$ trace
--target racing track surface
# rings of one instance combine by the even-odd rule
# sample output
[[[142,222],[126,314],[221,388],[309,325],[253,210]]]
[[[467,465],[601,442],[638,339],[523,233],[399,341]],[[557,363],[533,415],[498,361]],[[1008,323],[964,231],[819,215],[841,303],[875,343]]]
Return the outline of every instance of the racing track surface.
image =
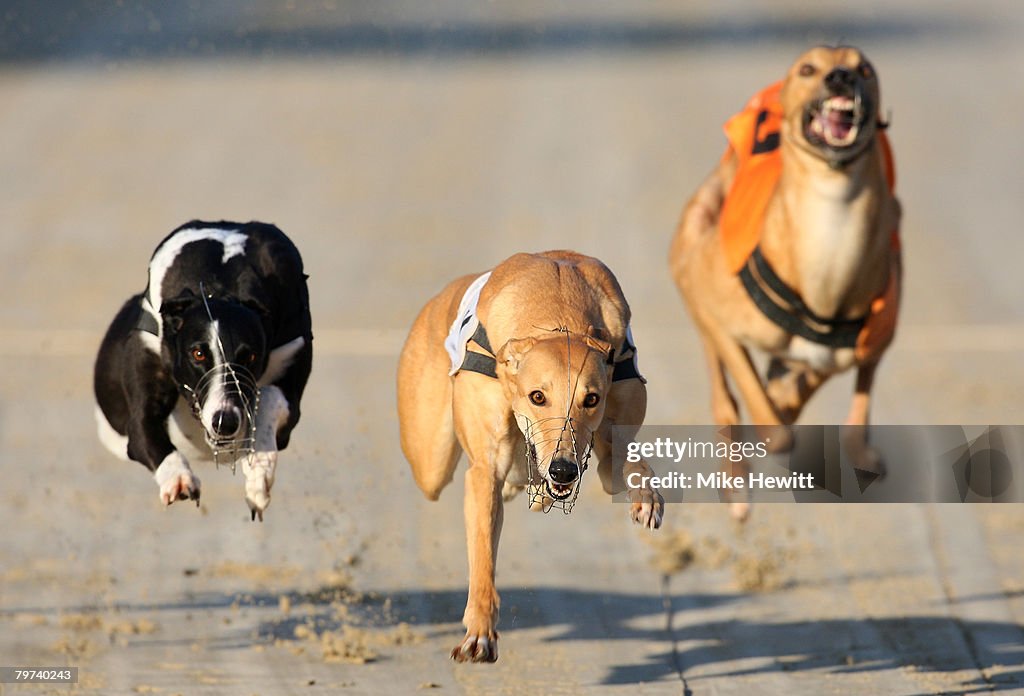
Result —
[[[654,3],[633,14],[612,2],[577,10],[544,3],[402,5],[390,2],[315,12],[256,3],[193,14],[142,2],[115,16],[69,1],[52,3],[51,42],[41,10],[19,1],[0,35],[0,357],[0,665],[77,665],[82,671],[77,693],[128,694],[454,693],[845,694],[1019,693],[1024,687],[1024,562],[1019,552],[1024,515],[1016,506],[759,506],[747,528],[735,529],[721,505],[672,505],[658,535],[631,528],[625,507],[608,501],[591,475],[572,516],[530,514],[521,498],[508,505],[497,574],[502,606],[500,661],[494,666],[455,665],[446,656],[458,639],[467,583],[460,475],[437,504],[421,498],[398,447],[393,384],[398,349],[416,312],[450,277],[489,267],[515,251],[568,247],[600,257],[615,270],[634,310],[633,327],[650,392],[649,424],[704,423],[710,419],[703,355],[667,273],[665,253],[682,204],[721,152],[720,123],[813,41],[843,40],[863,46],[880,72],[898,164],[907,275],[902,326],[880,373],[873,419],[881,423],[1015,423],[1022,419],[1024,325],[1019,268],[1024,57],[1020,4],[985,0],[935,14],[932,3],[826,3],[807,16],[801,2],[781,3],[768,15],[757,3],[692,3]],[[250,524],[241,477],[198,463],[204,504],[160,509],[155,486],[141,466],[119,462],[102,450],[92,426],[91,365],[103,329],[125,297],[142,289],[151,248],[174,226],[196,217],[271,220],[297,241],[311,277],[316,356],[301,423],[281,464],[265,524]],[[844,416],[852,381],[836,379],[813,400],[805,422],[835,422]],[[696,560],[666,580],[652,561],[659,535]],[[0,694],[67,690],[7,685]]]

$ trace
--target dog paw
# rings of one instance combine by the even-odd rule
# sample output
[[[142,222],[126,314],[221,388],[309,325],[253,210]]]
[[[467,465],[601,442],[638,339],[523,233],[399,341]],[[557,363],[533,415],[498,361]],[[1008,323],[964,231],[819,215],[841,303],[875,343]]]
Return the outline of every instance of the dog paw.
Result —
[[[260,451],[242,461],[242,470],[246,480],[245,487],[245,493],[246,501],[250,509],[252,521],[259,519],[262,523],[264,512],[270,503],[270,492],[275,479],[277,452],[264,452]]]
[[[650,489],[631,489],[630,494],[631,501],[630,516],[634,523],[651,530],[658,529],[662,524],[664,509],[664,499],[658,491]]]
[[[194,500],[198,508],[200,495],[200,480],[190,469],[186,460],[179,452],[173,451],[165,457],[154,473],[154,478],[158,486],[161,503],[167,507],[177,500]]]
[[[879,454],[867,441],[867,430],[864,426],[856,425],[846,425],[841,428],[841,442],[844,452],[852,463],[854,470],[878,477],[884,476],[886,472],[886,467]]]
[[[723,495],[723,501],[727,503],[730,516],[738,523],[742,525],[746,523],[752,514],[753,506],[749,489],[725,489]],[[739,475],[745,478],[747,469],[742,473],[738,473],[734,471],[732,475]]]
[[[525,486],[517,485],[512,485],[507,481],[503,484],[502,493],[502,498],[504,502],[508,502],[512,500],[525,489]]]
[[[885,465],[880,455],[873,447],[865,445],[857,451],[853,458],[853,468],[864,473],[880,477],[885,475],[886,471]]]
[[[198,507],[200,500],[200,480],[191,471],[185,471],[177,474],[166,481],[160,486],[160,499],[163,505],[168,506],[178,500],[194,500]]]
[[[784,453],[791,451],[794,445],[794,437],[791,428],[785,425],[759,425],[755,426],[759,437],[765,444],[767,452],[771,454]]]
[[[733,519],[742,524],[747,522],[750,517],[752,511],[752,507],[751,503],[745,501],[729,502],[729,512]]]
[[[454,648],[451,653],[451,658],[458,662],[494,663],[498,658],[497,644],[498,638],[496,631],[492,630],[482,634],[467,633],[463,641]]]

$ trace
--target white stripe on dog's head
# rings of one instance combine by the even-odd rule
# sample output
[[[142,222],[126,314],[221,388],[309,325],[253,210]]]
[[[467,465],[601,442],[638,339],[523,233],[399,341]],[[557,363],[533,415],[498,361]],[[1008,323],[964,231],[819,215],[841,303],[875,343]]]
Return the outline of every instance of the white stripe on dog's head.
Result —
[[[146,298],[154,311],[159,314],[162,303],[163,283],[167,273],[186,245],[193,242],[207,240],[219,242],[223,248],[221,263],[225,263],[232,258],[244,253],[248,235],[237,230],[214,228],[187,228],[179,231],[165,241],[155,252],[149,264],[149,286]]]
[[[213,379],[209,390],[204,396],[201,414],[201,422],[208,433],[215,433],[214,416],[220,411],[227,408],[232,408],[232,404],[227,400],[223,381],[219,379]],[[210,363],[208,370],[220,370],[226,361],[219,333],[219,320],[213,320],[209,326],[207,342],[210,354]]]

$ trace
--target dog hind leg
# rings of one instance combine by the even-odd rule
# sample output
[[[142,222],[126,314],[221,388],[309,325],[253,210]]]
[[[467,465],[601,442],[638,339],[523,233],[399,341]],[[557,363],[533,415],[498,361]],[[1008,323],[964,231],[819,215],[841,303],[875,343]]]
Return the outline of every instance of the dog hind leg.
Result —
[[[775,452],[788,451],[792,446],[792,434],[776,410],[759,377],[748,352],[742,345],[714,324],[703,326],[705,338],[724,367],[732,376],[744,400],[752,422],[768,444],[768,451]],[[751,512],[748,488],[742,491],[730,493],[730,514],[739,521],[747,521]],[[746,477],[751,469],[746,459],[739,462],[727,461],[723,463],[725,469],[733,476]],[[724,385],[724,374],[719,378]],[[721,421],[720,425],[733,425]],[[713,388],[716,380],[712,375]]]
[[[717,425],[728,426],[737,425],[739,421],[738,405],[728,385],[723,364],[713,343],[706,334],[702,332],[702,339],[708,364],[711,393],[711,403],[713,417]]]
[[[423,412],[420,432],[426,433],[419,443],[419,453],[415,456],[407,455],[412,465],[415,481],[428,499],[434,501],[438,499],[443,489],[452,481],[462,450],[455,436],[451,408],[447,407],[439,413],[428,414]],[[425,422],[430,415],[430,422]]]
[[[732,376],[747,408],[751,421],[766,439],[770,439],[769,451],[774,452],[786,451],[792,447],[792,437],[775,408],[764,387],[747,350],[737,341],[715,325],[708,325],[709,336],[724,367]]]
[[[787,363],[777,358],[772,358],[769,364],[765,389],[784,424],[790,425],[794,423],[811,397],[826,380],[828,376],[803,365]]]
[[[98,435],[101,442],[109,451],[122,460],[128,461],[129,459],[127,451],[128,447],[128,437],[116,431],[106,417],[101,408],[97,405],[94,412]]]
[[[443,319],[435,315],[443,310],[442,303],[436,297],[423,310],[414,324],[400,357],[397,379],[399,424],[402,449],[411,466],[416,483],[429,500],[437,500],[441,492],[452,480],[459,457],[462,451],[456,437],[452,413],[453,389],[452,378],[448,375],[450,361],[443,347],[444,336],[430,330],[431,325],[443,324]]]
[[[867,443],[867,426],[869,421],[870,393],[878,363],[874,362],[859,366],[857,371],[855,391],[845,425],[842,429],[841,441],[846,454],[852,459],[855,469],[877,475],[884,475],[885,467],[877,451]]]

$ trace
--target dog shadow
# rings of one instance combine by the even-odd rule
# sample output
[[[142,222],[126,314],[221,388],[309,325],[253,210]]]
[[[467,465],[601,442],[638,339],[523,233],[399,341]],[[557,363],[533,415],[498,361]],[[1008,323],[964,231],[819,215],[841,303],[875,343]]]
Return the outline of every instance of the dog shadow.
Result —
[[[964,671],[986,675],[961,683],[957,693],[966,694],[1019,690],[1024,684],[1024,646],[1019,642],[1020,626],[1007,622],[985,621],[957,621],[945,616],[869,619],[844,619],[807,622],[768,622],[733,620],[705,623],[673,631],[674,649],[650,656],[650,663],[665,666],[662,677],[672,674],[676,664],[690,687],[699,690],[700,685],[723,679],[783,672],[813,672],[825,675],[859,674],[891,670],[908,670],[922,674]],[[611,667],[604,684],[628,684],[651,677],[652,665],[620,665]],[[757,666],[738,669],[727,666],[754,661]],[[988,674],[995,667],[999,671],[993,675]]]
[[[659,647],[639,663],[608,664],[600,685],[623,685],[683,678],[693,689],[710,680],[783,672],[814,672],[839,675],[906,669],[925,674],[965,671],[986,676],[960,684],[964,694],[1020,689],[1024,682],[1024,646],[1021,626],[1011,622],[957,620],[946,615],[784,622],[736,620],[689,622],[686,614],[728,605],[744,597],[738,594],[677,593],[665,598],[654,594],[591,591],[574,588],[506,588],[502,594],[502,628],[506,631],[549,628],[543,642],[631,641]],[[56,608],[46,607],[8,609],[3,613],[32,612],[46,613],[104,611],[181,614],[244,610],[256,619],[255,627],[222,631],[205,639],[206,650],[233,650],[265,645],[297,645],[304,640],[301,625],[316,635],[353,626],[366,630],[392,630],[404,624],[424,639],[446,639],[460,636],[465,588],[360,593],[342,585],[323,585],[310,591],[296,590],[251,593],[209,592],[192,594],[178,601]],[[138,643],[171,646],[192,644],[195,635],[184,637],[147,637]],[[399,660],[395,651],[387,650],[376,661]],[[292,608],[282,613],[282,603]],[[735,668],[736,663],[755,666]]]

